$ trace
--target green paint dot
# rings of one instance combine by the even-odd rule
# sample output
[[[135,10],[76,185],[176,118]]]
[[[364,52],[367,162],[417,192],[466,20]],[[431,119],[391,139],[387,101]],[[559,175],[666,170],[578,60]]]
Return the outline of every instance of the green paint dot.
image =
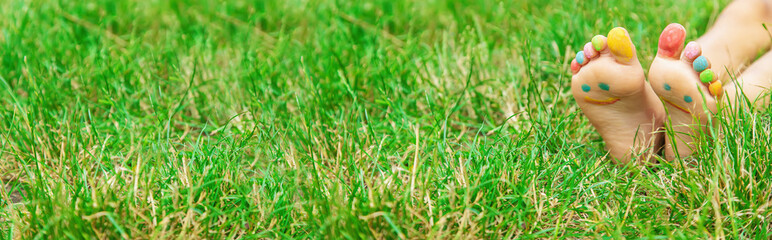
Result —
[[[687,103],[691,103],[693,101],[691,97],[689,96],[684,96],[684,101]]]
[[[599,85],[598,85],[600,89],[607,91],[609,91],[610,88],[608,84],[603,83],[599,83]]]
[[[664,89],[668,91],[670,91],[671,90],[671,86],[669,84],[665,83],[664,85]]]
[[[596,36],[592,38],[592,44],[596,51],[601,51],[604,43],[603,41],[603,37],[599,35]]]
[[[709,83],[713,81],[714,79],[714,74],[712,70],[708,69],[706,70],[705,70],[701,73],[700,74],[700,78],[701,82],[705,83]]]
[[[591,89],[589,85],[585,84],[584,83],[581,87],[584,92],[589,92]]]

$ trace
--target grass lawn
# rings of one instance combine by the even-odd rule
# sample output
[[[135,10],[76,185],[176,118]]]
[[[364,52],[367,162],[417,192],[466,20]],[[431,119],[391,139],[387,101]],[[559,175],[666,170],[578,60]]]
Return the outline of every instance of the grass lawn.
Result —
[[[408,239],[593,238],[771,238],[772,209],[772,110],[746,109],[721,112],[709,134],[724,133],[702,140],[698,156],[653,166],[614,166],[605,155],[603,143],[571,97],[569,63],[575,52],[594,36],[621,25],[629,30],[646,70],[654,57],[660,30],[673,21],[683,23],[691,40],[705,32],[728,1],[616,0],[563,1],[553,0],[260,0],[256,1],[170,0],[93,0],[4,0],[0,6],[0,186],[0,239],[162,238],[205,239],[254,238]]]

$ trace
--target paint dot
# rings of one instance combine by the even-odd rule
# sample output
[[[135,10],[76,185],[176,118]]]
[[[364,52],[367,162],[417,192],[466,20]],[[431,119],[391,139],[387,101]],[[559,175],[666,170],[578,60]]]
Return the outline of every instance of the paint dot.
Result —
[[[584,92],[588,92],[592,89],[591,88],[589,85],[585,84],[584,83],[581,87]]]
[[[711,94],[717,97],[721,97],[722,93],[722,83],[719,81],[715,81],[709,85],[709,90]]]
[[[705,69],[700,75],[700,80],[704,83],[708,83],[712,82],[715,78],[715,75],[712,70],[708,69]]]
[[[583,51],[579,51],[576,55],[576,61],[581,65],[585,64],[585,62],[587,59]]]
[[[598,35],[597,35],[592,38],[592,44],[596,51],[601,51],[604,49],[605,41],[605,37]]]
[[[671,90],[671,86],[669,84],[665,83],[664,85],[664,89],[668,91],[670,91]]]
[[[604,83],[599,83],[599,85],[598,85],[600,89],[607,91],[609,90],[609,85]]]
[[[701,72],[709,67],[709,63],[706,57],[702,56],[700,56],[696,58],[693,63],[693,68],[697,73]]]
[[[690,103],[692,102],[692,98],[689,96],[684,96],[684,100],[686,103]]]

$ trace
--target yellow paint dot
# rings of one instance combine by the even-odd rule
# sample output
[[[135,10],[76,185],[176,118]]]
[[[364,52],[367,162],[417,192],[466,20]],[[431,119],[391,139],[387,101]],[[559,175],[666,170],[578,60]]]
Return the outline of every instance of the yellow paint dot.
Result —
[[[721,97],[723,93],[722,84],[720,81],[715,81],[709,85],[709,90],[712,95],[718,98],[720,98]]]
[[[627,32],[624,28],[618,27],[611,30],[608,35],[608,41],[607,39],[608,46],[613,55],[617,57],[617,60],[628,61],[632,60],[633,54],[633,45]]]

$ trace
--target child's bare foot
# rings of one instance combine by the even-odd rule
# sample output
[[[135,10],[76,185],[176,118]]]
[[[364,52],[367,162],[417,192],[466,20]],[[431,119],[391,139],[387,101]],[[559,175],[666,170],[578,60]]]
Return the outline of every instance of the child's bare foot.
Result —
[[[624,28],[618,27],[609,31],[608,38],[599,35],[594,37],[591,42],[587,43],[571,64],[571,68],[574,75],[572,79],[572,92],[577,103],[604,140],[607,148],[613,158],[619,163],[625,163],[638,154],[646,154],[641,158],[647,160],[651,153],[657,153],[661,146],[662,135],[656,133],[662,125],[664,117],[664,109],[654,92],[645,80],[643,70],[637,58],[635,47],[631,41],[628,33]]]
[[[702,55],[701,46],[696,42],[690,42],[684,49],[685,31],[684,27],[675,23],[667,26],[660,36],[658,53],[651,65],[649,76],[650,83],[655,92],[662,100],[668,110],[669,120],[664,124],[669,125],[675,139],[671,139],[670,135],[666,135],[665,150],[665,157],[672,160],[676,155],[685,156],[690,155],[694,148],[692,139],[703,130],[709,116],[709,111],[716,112],[716,99],[722,95],[723,91],[721,82],[717,80],[716,74],[711,68],[709,60]]]

